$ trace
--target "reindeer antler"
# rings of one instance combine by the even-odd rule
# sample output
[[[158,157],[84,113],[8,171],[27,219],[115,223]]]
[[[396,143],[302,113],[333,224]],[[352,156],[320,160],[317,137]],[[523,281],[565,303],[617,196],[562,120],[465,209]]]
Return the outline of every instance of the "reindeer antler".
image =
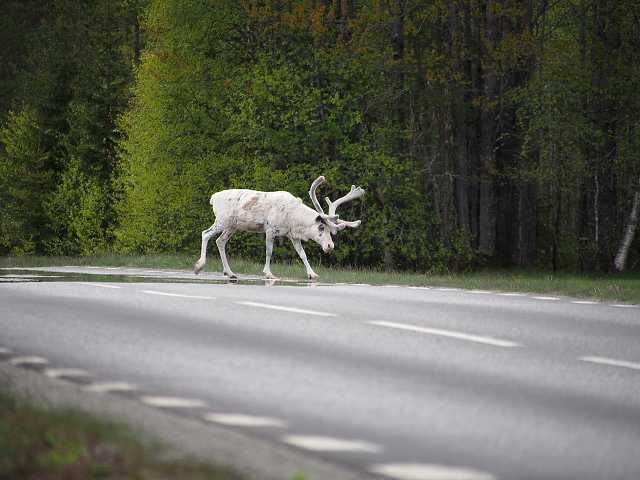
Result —
[[[323,184],[326,180],[324,176],[320,176],[315,179],[311,186],[309,191],[309,195],[316,210],[324,220],[325,219],[330,221],[335,224],[338,220],[338,216],[334,214],[325,214],[320,203],[317,199],[316,194],[316,190],[319,185]]]
[[[361,220],[349,221],[340,220],[338,215],[336,214],[336,210],[341,204],[352,201],[364,195],[366,191],[359,187],[352,185],[350,191],[345,195],[332,202],[328,197],[324,197],[329,207],[329,214],[326,215],[320,203],[317,199],[316,192],[317,188],[326,181],[325,176],[320,176],[315,179],[310,188],[309,195],[316,210],[322,217],[330,222],[335,230],[342,230],[347,227],[354,228],[358,227],[361,223]]]
[[[355,185],[352,185],[350,191],[345,195],[332,202],[328,197],[325,197],[325,201],[326,201],[329,207],[329,215],[336,215],[336,210],[341,204],[352,201],[363,196],[365,194],[365,190],[360,187],[356,187]],[[355,228],[361,224],[361,220],[357,220],[352,222],[340,220],[338,219],[336,223],[340,231],[346,227]]]
[[[309,192],[308,192],[313,204],[317,212],[324,215],[324,212],[321,205],[317,199],[316,194],[316,189],[322,184],[326,181],[325,176],[320,176],[315,179],[311,185]]]

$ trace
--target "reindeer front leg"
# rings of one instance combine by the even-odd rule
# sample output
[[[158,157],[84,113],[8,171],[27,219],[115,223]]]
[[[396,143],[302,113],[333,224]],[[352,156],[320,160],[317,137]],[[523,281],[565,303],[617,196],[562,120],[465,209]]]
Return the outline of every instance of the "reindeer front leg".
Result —
[[[194,273],[197,274],[204,268],[206,261],[206,257],[208,241],[214,236],[221,232],[222,228],[218,224],[214,223],[211,227],[203,231],[201,235],[202,239],[201,248],[201,254],[199,259],[195,265],[194,269]]]
[[[273,244],[275,236],[272,230],[266,230],[265,234],[266,236],[266,258],[265,265],[263,271],[265,277],[271,279],[276,278],[272,273],[270,267],[270,262],[272,254],[273,248]]]
[[[313,270],[308,261],[306,254],[304,250],[300,239],[294,238],[290,238],[295,249],[302,261],[306,269],[307,275],[309,279],[314,280],[318,278],[318,276]]]

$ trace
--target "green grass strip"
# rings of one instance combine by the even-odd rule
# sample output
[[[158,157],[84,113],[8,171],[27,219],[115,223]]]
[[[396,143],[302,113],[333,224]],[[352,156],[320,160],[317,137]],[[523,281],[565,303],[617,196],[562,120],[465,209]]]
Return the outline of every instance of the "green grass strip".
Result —
[[[362,268],[346,268],[314,266],[315,271],[320,275],[320,280],[324,282],[332,282],[429,286],[442,286],[475,289],[540,293],[602,300],[640,303],[640,273],[634,272],[619,275],[599,276],[571,273],[561,273],[553,274],[544,271],[528,270],[493,270],[464,273],[436,274],[413,272],[385,271]],[[180,254],[133,255],[116,255],[76,257],[42,257],[32,256],[0,258],[0,268],[74,265],[148,267],[192,270],[197,256]],[[305,270],[300,262],[290,263],[272,263],[272,270],[275,275],[284,278],[305,279]],[[233,257],[230,261],[233,271],[240,275],[261,275],[263,263]],[[222,271],[221,265],[216,256],[210,255],[205,271]]]

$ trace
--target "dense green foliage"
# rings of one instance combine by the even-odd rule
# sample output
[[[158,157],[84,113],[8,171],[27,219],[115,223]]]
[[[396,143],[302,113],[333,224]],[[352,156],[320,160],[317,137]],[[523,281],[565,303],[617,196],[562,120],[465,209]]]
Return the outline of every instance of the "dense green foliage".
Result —
[[[207,201],[212,192],[227,188],[286,190],[304,198],[312,180],[321,173],[329,179],[321,194],[339,197],[354,182],[367,190],[368,196],[341,211],[343,218],[363,218],[362,227],[340,234],[334,256],[320,256],[322,262],[425,270],[468,269],[485,263],[605,271],[611,268],[640,178],[640,7],[635,0],[459,0],[451,3],[440,0],[261,0],[50,1],[46,2],[10,2],[1,8],[7,36],[0,59],[10,67],[0,94],[0,203],[0,251],[18,253],[94,254],[107,251],[138,253],[197,252],[201,231],[214,221]],[[260,236],[237,235],[228,250],[255,258],[264,254]],[[640,249],[636,240],[630,255],[630,267],[639,268]],[[295,255],[289,246],[276,249],[279,256]]]
[[[8,66],[1,95],[0,162],[0,251],[19,253],[76,253],[87,254],[107,251],[111,243],[112,229],[115,224],[113,183],[117,141],[122,137],[115,123],[128,104],[135,54],[135,27],[139,8],[132,0],[106,1],[95,2],[51,1],[5,2],[0,7],[0,17],[8,26],[7,40],[0,48],[3,67]]]

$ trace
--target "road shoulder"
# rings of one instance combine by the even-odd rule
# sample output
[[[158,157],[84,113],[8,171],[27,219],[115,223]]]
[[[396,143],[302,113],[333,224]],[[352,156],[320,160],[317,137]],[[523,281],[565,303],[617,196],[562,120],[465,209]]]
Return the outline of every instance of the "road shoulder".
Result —
[[[188,456],[211,463],[228,466],[251,478],[269,480],[288,480],[299,472],[304,472],[307,478],[315,480],[328,479],[360,480],[367,478],[358,473],[315,458],[311,458],[291,448],[225,428],[143,405],[135,399],[113,394],[98,394],[85,391],[81,386],[57,379],[49,378],[39,372],[14,366],[0,360],[0,387],[25,396],[36,404],[77,408],[93,415],[127,424],[134,430],[161,442],[175,451],[177,457]]]

